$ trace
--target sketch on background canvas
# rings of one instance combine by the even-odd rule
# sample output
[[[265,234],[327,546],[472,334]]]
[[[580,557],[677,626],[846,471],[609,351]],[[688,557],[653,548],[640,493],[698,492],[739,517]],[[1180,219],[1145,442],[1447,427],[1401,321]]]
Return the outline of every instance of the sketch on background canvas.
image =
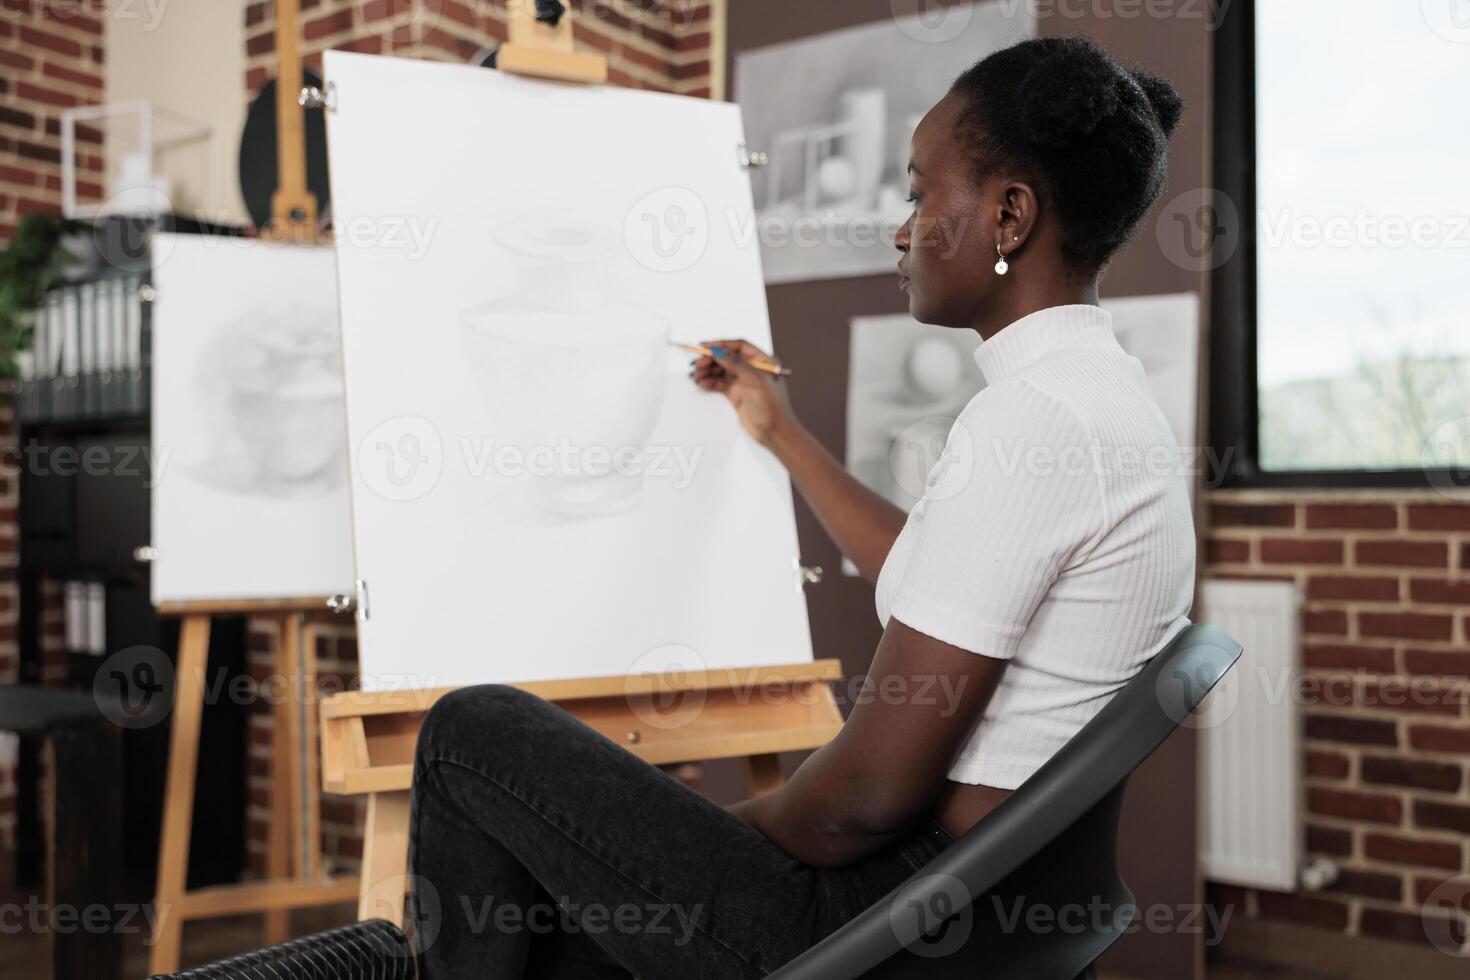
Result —
[[[891,241],[909,213],[907,168],[910,138],[919,121],[961,73],[987,54],[1034,34],[1031,5],[994,2],[947,6],[937,16],[928,11],[744,52],[736,57],[734,96],[744,111],[750,147],[768,153],[768,164],[756,178],[755,191],[766,281],[775,284],[892,272],[897,259]]]
[[[1200,446],[1199,419],[1199,382],[1201,337],[1200,298],[1195,292],[1103,299],[1102,306],[1112,313],[1114,330],[1121,346],[1143,363],[1152,393],[1163,411],[1178,444],[1186,452],[1186,462],[1193,459],[1191,448]]]
[[[922,494],[927,473],[940,458],[955,418],[985,382],[972,354],[981,341],[976,331],[921,324],[906,314],[852,318],[850,329],[846,467],[864,484],[907,512]],[[1103,299],[1102,306],[1112,314],[1114,331],[1121,346],[1143,364],[1151,390],[1189,464],[1195,456],[1188,448],[1198,445],[1199,297],[1193,293]],[[844,557],[843,573],[856,577],[858,568]]]
[[[702,99],[542,82],[475,68],[330,52],[325,67],[338,99],[328,121],[334,202],[342,225],[418,227],[425,234],[417,254],[386,235],[338,235],[339,267],[357,575],[364,583],[359,642],[364,687],[432,686],[797,663],[812,657],[789,480],[780,465],[745,434],[727,401],[688,382],[689,355],[670,344],[739,336],[769,348],[770,330],[753,221],[750,178],[737,159],[743,136],[739,108]],[[495,126],[465,126],[464,118],[494,119]]]
[[[350,591],[352,576],[344,396],[336,307],[335,258],[331,249],[278,245],[238,238],[158,234],[153,241],[153,450],[157,461],[152,499],[153,593],[154,602],[213,599],[308,598]]]

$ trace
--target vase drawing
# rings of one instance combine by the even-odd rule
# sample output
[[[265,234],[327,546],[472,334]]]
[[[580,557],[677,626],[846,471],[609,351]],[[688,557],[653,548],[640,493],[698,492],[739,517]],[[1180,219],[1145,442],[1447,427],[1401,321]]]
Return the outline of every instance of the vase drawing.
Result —
[[[329,312],[294,309],[272,318],[267,328],[238,338],[231,344],[226,377],[226,405],[259,491],[289,492],[319,485],[326,487],[338,484],[345,472],[345,438],[343,414],[344,382],[334,316]]]
[[[660,415],[669,361],[669,323],[617,297],[612,264],[621,240],[611,232],[569,221],[523,221],[503,227],[494,237],[510,253],[516,287],[507,295],[461,311],[460,329],[467,362],[501,443],[519,448],[530,482],[530,499],[539,508],[565,517],[586,518],[623,512],[636,506],[642,498],[647,441]]]

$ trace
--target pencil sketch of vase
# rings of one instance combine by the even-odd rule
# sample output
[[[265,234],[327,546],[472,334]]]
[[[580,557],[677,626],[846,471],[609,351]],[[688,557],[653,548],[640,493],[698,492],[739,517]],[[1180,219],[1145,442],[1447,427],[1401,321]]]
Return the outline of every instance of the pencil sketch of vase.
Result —
[[[226,411],[243,453],[243,466],[238,467],[247,487],[264,494],[293,495],[332,490],[346,478],[345,449],[344,383],[335,313],[330,310],[295,308],[268,319],[268,325],[249,334],[239,331],[230,349],[224,381]]]
[[[462,311],[459,322],[467,361],[501,442],[521,449],[528,464],[531,500],[542,510],[565,517],[588,518],[624,512],[641,502],[644,480],[641,462],[662,405],[669,364],[669,323],[616,297],[611,263],[621,240],[611,232],[567,220],[522,221],[503,227],[494,237],[510,253],[516,286],[510,294]]]

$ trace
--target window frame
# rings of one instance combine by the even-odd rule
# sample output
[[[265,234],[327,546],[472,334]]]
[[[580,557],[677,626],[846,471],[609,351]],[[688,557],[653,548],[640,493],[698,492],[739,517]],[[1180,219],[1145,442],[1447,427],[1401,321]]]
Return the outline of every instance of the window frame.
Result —
[[[1217,452],[1231,452],[1217,476],[1218,489],[1288,488],[1319,489],[1425,489],[1464,484],[1466,469],[1368,469],[1265,471],[1259,465],[1259,407],[1257,323],[1256,73],[1255,0],[1236,0],[1221,17],[1213,38],[1213,124],[1212,170],[1215,192],[1236,203],[1241,225],[1235,250],[1210,272],[1209,398],[1210,442]]]

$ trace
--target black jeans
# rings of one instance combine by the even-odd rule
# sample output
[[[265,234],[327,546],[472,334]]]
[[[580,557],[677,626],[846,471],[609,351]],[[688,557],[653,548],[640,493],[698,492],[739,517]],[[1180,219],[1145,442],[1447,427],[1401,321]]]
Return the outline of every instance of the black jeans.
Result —
[[[912,875],[954,840],[930,818],[905,839],[847,868],[817,869],[794,859],[757,831],[656,767],[647,764],[548,702],[510,687],[491,685],[458,690],[437,703],[420,730],[413,784],[410,858],[415,898],[408,919],[418,934],[420,980],[539,978],[748,978],[764,976],[826,936]]]

